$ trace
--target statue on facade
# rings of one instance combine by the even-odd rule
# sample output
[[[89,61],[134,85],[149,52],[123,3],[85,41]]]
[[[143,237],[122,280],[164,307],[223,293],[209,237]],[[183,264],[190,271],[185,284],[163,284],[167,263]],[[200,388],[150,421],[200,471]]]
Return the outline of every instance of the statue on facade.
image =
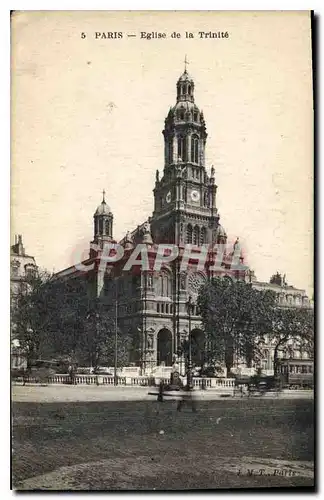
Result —
[[[181,290],[185,290],[186,288],[186,275],[185,273],[181,273],[180,276],[180,288]]]
[[[144,244],[152,245],[153,243],[153,242],[151,234],[151,227],[149,221],[146,221],[143,225],[142,229],[143,241]]]
[[[182,169],[181,164],[178,163],[176,167],[176,176],[179,178],[183,177],[182,176]]]
[[[149,221],[146,221],[143,225],[142,232],[143,230],[143,234],[151,233],[150,232],[150,225]]]
[[[127,231],[127,232],[124,239],[124,245],[125,249],[128,249],[133,248],[133,240],[130,231]]]
[[[148,288],[153,288],[153,277],[151,273],[147,275],[147,284]]]
[[[154,343],[153,339],[153,335],[148,335],[147,341],[147,345],[148,349],[153,349],[153,343]]]

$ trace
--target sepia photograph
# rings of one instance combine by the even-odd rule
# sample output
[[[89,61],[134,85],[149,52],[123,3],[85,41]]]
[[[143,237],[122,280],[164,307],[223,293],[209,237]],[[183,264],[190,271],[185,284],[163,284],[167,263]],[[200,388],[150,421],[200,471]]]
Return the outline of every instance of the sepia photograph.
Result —
[[[11,11],[10,375],[11,383],[11,489],[17,491],[249,491],[315,491],[314,384],[315,330],[314,315],[314,20],[312,11],[33,11]]]

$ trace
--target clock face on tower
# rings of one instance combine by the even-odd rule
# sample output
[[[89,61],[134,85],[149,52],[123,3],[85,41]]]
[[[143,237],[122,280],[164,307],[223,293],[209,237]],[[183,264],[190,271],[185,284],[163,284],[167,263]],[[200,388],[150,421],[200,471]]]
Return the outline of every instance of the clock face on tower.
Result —
[[[198,191],[196,190],[192,190],[190,196],[191,196],[191,200],[194,202],[198,202],[200,198],[200,195]]]
[[[171,192],[169,191],[166,196],[166,202],[169,203],[171,202]]]

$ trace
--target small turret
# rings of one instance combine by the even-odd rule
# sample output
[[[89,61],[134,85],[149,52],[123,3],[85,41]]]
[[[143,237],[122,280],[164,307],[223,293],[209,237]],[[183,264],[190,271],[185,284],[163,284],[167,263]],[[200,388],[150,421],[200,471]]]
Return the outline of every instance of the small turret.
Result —
[[[113,215],[111,209],[105,200],[105,190],[103,190],[103,198],[101,204],[97,208],[94,214],[94,243],[98,244],[103,247],[104,242],[111,242],[113,239]]]

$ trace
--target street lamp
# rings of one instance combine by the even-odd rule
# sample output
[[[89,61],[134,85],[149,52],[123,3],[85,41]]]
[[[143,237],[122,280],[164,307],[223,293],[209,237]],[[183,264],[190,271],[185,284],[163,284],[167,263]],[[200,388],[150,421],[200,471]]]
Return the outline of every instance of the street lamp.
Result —
[[[188,356],[187,377],[187,387],[189,391],[193,390],[192,371],[192,349],[191,328],[191,315],[194,305],[192,302],[192,297],[189,295],[186,305],[188,314],[189,324],[189,329],[188,350]]]
[[[117,386],[118,384],[118,373],[117,375],[118,367],[118,283],[116,280],[115,285],[116,286],[115,293],[116,291],[115,298],[115,327],[114,358],[114,385]]]

